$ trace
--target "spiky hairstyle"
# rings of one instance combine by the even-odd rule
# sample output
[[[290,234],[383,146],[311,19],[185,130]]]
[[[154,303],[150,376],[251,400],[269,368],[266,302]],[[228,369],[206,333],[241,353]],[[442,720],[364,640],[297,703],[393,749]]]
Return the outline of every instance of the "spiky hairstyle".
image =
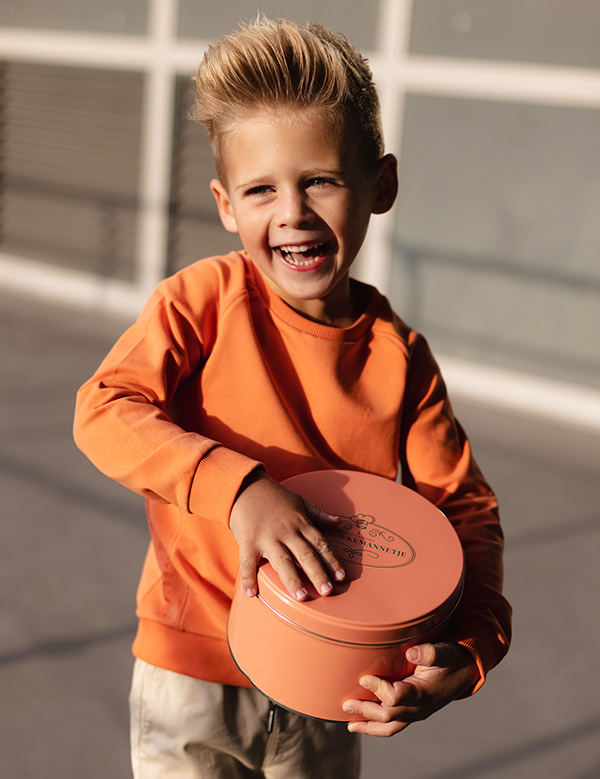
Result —
[[[271,20],[261,16],[254,22],[242,25],[232,34],[224,36],[208,47],[195,76],[196,92],[192,117],[205,125],[213,150],[218,173],[222,178],[221,139],[237,120],[259,108],[299,107],[323,110],[342,133],[343,144],[356,148],[364,165],[370,169],[384,154],[379,101],[368,62],[343,35],[336,34],[318,24],[310,22],[301,25],[285,20]]]

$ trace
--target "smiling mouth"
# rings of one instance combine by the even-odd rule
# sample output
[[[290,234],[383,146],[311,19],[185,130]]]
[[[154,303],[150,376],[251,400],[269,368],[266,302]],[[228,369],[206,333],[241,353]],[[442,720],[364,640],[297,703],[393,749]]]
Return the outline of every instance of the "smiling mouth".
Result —
[[[298,267],[305,267],[314,264],[317,260],[322,259],[327,252],[328,243],[315,244],[287,245],[278,246],[276,250],[284,260],[288,263]]]

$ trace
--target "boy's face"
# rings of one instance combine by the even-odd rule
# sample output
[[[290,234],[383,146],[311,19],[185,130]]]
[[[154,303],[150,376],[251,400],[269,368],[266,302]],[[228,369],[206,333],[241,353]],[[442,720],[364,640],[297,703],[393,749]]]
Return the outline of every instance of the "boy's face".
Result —
[[[238,233],[249,256],[262,273],[268,285],[287,303],[304,315],[335,325],[350,324],[356,313],[351,302],[348,272],[364,240],[371,213],[381,213],[391,208],[397,188],[394,158],[388,155],[372,173],[367,173],[359,163],[354,152],[345,151],[322,113],[315,109],[283,109],[278,111],[262,109],[236,122],[223,138],[222,157],[227,179],[226,185],[216,180],[210,183],[226,230]]]

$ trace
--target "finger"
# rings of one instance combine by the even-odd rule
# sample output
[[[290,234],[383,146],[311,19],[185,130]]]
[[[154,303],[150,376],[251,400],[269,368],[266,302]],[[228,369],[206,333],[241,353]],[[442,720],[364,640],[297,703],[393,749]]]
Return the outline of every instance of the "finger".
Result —
[[[383,723],[391,721],[395,712],[400,711],[389,707],[385,707],[381,704],[373,701],[357,700],[349,700],[344,702],[342,709],[346,714],[350,714],[358,720],[362,719],[370,721],[374,721]]]
[[[415,719],[410,709],[394,708],[368,701],[348,700],[343,705],[343,711],[356,717],[348,726],[350,731],[363,733],[368,735],[385,736],[392,735],[407,727]]]
[[[320,595],[327,596],[334,590],[328,573],[325,566],[328,560],[336,561],[324,538],[311,526],[314,533],[310,534],[310,529],[305,531],[307,535],[312,536],[312,543],[301,533],[296,534],[270,552],[266,549],[263,555],[268,560],[281,579],[282,583],[293,597],[299,600],[303,600],[309,595],[298,571],[302,571]],[[338,563],[341,574],[336,570],[332,572],[336,579],[343,578],[345,574]]]
[[[323,562],[331,578],[337,581],[343,581],[346,576],[346,572],[324,536],[318,532],[306,532],[305,536],[318,556]],[[339,517],[328,514],[314,505],[305,502],[307,516],[314,524],[318,524],[325,529],[334,529],[339,523]],[[317,514],[326,519],[316,520]]]
[[[424,668],[451,668],[455,666],[461,666],[468,662],[473,662],[473,657],[468,649],[452,641],[443,641],[435,643],[429,643],[415,646],[408,649],[406,653],[407,660],[417,666]]]
[[[384,706],[389,707],[405,706],[414,704],[417,695],[417,691],[412,684],[401,681],[389,682],[388,680],[372,675],[368,675],[360,678],[359,682],[361,686],[374,694]]]
[[[425,644],[417,645],[409,648],[406,652],[406,659],[411,663],[417,666],[422,666],[431,667],[441,665],[439,657],[439,646],[429,643]]]
[[[391,722],[384,723],[369,721],[354,721],[349,723],[347,727],[350,732],[377,737],[389,737],[398,733],[407,728],[410,723],[395,720]]]
[[[239,572],[242,589],[248,597],[255,597],[258,591],[257,582],[257,570],[261,555],[248,553],[240,548],[239,561]]]
[[[264,552],[263,557],[268,560],[280,579],[283,585],[287,590],[291,596],[297,600],[301,601],[307,598],[308,592],[297,567],[296,557],[288,547],[280,544]]]
[[[340,516],[328,513],[319,507],[305,500],[304,501],[305,511],[310,520],[317,526],[326,530],[334,528],[338,526],[341,518]]]
[[[322,596],[327,596],[334,590],[328,573],[318,553],[312,545],[303,540],[300,541],[290,545],[290,549],[296,561],[298,567],[302,570],[306,577],[311,583],[318,594]]]
[[[333,590],[332,581],[342,581],[347,577],[344,569],[324,536],[312,526],[290,544],[290,548],[300,566],[317,591],[322,595],[329,595]]]

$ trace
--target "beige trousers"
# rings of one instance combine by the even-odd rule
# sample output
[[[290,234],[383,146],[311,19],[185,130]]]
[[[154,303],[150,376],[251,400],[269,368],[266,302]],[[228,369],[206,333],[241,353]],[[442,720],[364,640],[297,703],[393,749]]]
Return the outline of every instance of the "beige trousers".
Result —
[[[360,771],[359,737],[348,732],[345,724],[318,721],[272,706],[269,700],[254,689],[233,687],[206,682],[155,667],[136,659],[130,696],[132,768],[135,779],[260,779],[358,779]]]

